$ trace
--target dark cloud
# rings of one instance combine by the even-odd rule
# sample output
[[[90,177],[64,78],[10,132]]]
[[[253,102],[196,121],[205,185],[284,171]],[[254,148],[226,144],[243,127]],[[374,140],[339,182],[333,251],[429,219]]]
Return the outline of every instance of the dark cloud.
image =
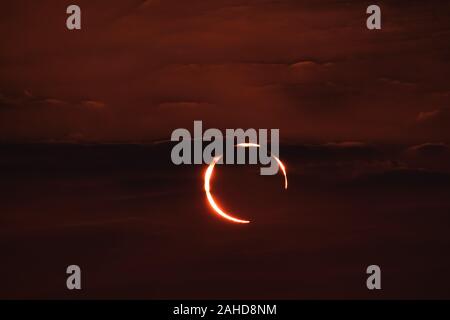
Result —
[[[361,186],[373,188],[382,188],[403,190],[406,188],[422,190],[424,192],[436,192],[437,189],[440,192],[450,189],[450,173],[420,169],[397,169],[393,170],[389,170],[359,176],[355,179],[350,183],[355,186]]]
[[[437,117],[441,114],[441,110],[437,109],[436,110],[420,112],[418,116],[417,117],[417,121],[420,122],[424,122],[429,121]]]
[[[407,151],[412,153],[416,155],[433,156],[439,156],[450,153],[450,148],[447,144],[443,143],[426,143],[422,144],[410,147]]]
[[[91,100],[86,100],[81,102],[82,106],[88,107],[89,108],[98,109],[102,109],[106,107],[106,104],[104,102]]]
[[[426,168],[430,170],[440,171],[445,172],[450,172],[450,147],[445,143],[426,143],[414,146],[408,148],[405,152],[405,160],[412,166],[419,168]]]
[[[448,107],[443,107],[441,108],[436,109],[429,111],[424,111],[419,113],[417,117],[417,122],[423,124],[436,124],[442,121],[447,121],[447,123],[450,119],[450,108]]]
[[[447,129],[450,124],[450,107],[441,107],[433,110],[420,112],[417,116],[416,123],[414,129],[423,139],[439,141],[450,141],[450,134]]]
[[[225,223],[208,209],[203,191],[202,178],[204,166],[173,166],[169,160],[171,143],[145,144],[76,144],[3,145],[0,161],[0,207],[2,214],[0,232],[4,278],[0,290],[0,296],[7,298],[70,298],[70,294],[61,283],[59,271],[75,260],[89,270],[88,284],[81,294],[88,298],[220,298],[227,295],[236,298],[327,298],[344,297],[361,298],[368,297],[365,287],[361,288],[361,265],[374,259],[385,265],[391,289],[380,292],[383,298],[447,298],[449,260],[441,255],[449,246],[448,236],[450,175],[435,170],[396,166],[406,148],[350,142],[282,147],[281,158],[288,164],[289,190],[282,190],[282,176],[262,177],[250,166],[224,166],[217,170],[214,191],[222,205],[255,222],[247,229]],[[408,286],[412,277],[419,276],[426,280],[420,285]],[[426,258],[427,263],[417,263],[417,256]],[[33,260],[33,271],[28,267]],[[427,148],[416,146],[413,150]]]

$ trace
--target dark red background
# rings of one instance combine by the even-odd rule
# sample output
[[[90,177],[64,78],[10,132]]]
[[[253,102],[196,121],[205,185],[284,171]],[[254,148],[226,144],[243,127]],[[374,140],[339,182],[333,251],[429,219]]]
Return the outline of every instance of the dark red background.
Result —
[[[382,30],[370,31],[365,27],[366,9],[370,1],[293,1],[243,0],[191,1],[160,0],[134,1],[76,1],[82,10],[82,31],[68,31],[65,26],[67,1],[16,1],[3,2],[0,17],[0,240],[0,298],[449,298],[450,152],[450,44],[449,2],[439,1],[376,1],[382,8]],[[217,171],[213,189],[224,207],[254,222],[246,226],[225,223],[211,213],[202,191],[202,166],[174,166],[170,160],[170,133],[180,126],[192,130],[193,120],[203,120],[205,128],[279,128],[281,133],[281,157],[286,163],[291,186],[284,192],[280,176],[262,177],[255,166],[220,166]],[[84,290],[72,293],[65,288],[65,269],[70,263],[82,266]],[[372,263],[382,266],[382,291],[370,292],[365,288],[365,268]]]

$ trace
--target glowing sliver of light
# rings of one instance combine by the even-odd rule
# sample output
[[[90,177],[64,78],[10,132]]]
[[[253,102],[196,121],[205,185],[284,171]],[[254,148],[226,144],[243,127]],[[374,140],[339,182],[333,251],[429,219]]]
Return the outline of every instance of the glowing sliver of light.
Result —
[[[217,156],[219,157],[215,157],[208,167],[205,173],[204,178],[204,187],[207,198],[210,205],[218,215],[222,217],[227,220],[236,223],[247,224],[251,222],[248,220],[244,220],[234,217],[226,212],[220,208],[218,204],[215,202],[214,198],[211,193],[211,187],[210,182],[213,175],[213,171],[215,166],[222,156]],[[287,173],[284,165],[278,157],[271,155],[277,162],[283,173],[285,182],[285,189],[289,188],[288,187]],[[259,148],[260,145],[253,143],[241,143],[236,146],[239,147],[255,147]]]
[[[228,214],[221,209],[216,203],[210,191],[210,182],[215,164],[220,160],[221,156],[217,157],[215,157],[208,167],[205,173],[205,182],[204,186],[207,197],[209,202],[211,206],[219,215],[228,220],[237,223],[246,224],[251,222],[247,220],[242,220],[234,217]]]

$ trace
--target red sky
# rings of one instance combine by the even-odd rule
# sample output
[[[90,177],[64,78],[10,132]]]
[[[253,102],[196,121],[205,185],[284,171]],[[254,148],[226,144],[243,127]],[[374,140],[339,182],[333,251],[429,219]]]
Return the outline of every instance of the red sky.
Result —
[[[2,277],[0,297],[11,298],[309,298],[449,298],[450,262],[448,227],[450,223],[450,38],[449,1],[233,0],[119,0],[35,1],[3,1],[0,15],[0,273]],[[126,143],[169,139],[173,129],[193,127],[193,120],[204,120],[204,128],[280,128],[280,157],[288,167],[289,189],[282,190],[282,176],[261,177],[253,166],[222,166],[215,177],[214,192],[224,209],[256,222],[244,229],[223,222],[208,209],[203,189],[203,166],[175,166],[170,160],[170,143],[136,144]],[[66,266],[76,263],[82,266],[85,289],[77,296],[65,289]],[[366,291],[366,266],[377,263],[383,267],[382,294]],[[366,6],[375,3],[382,7],[382,31],[366,30]],[[68,31],[65,24],[67,6],[74,3],[82,8],[82,31]],[[17,144],[13,142],[118,142],[125,144]]]
[[[66,8],[73,1],[17,1],[5,2],[0,13],[0,134],[2,142],[23,141],[143,141],[168,138],[172,130],[179,127],[191,128],[193,119],[203,120],[208,127],[246,127],[281,128],[281,138],[299,141],[341,141],[345,140],[397,142],[448,142],[450,138],[449,36],[450,26],[448,15],[450,4],[439,1],[377,1],[382,9],[382,31],[368,31],[365,26],[367,1],[279,1],[257,0],[179,1],[172,0],[124,1],[75,1],[82,8],[82,31],[68,31],[65,26]]]

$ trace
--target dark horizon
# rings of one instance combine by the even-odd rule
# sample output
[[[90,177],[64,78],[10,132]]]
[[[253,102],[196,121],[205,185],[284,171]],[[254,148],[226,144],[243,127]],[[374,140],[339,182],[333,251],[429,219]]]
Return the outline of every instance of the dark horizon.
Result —
[[[450,261],[446,253],[450,245],[448,234],[450,178],[450,151],[434,144],[418,148],[398,149],[358,145],[296,146],[282,149],[281,156],[288,169],[289,190],[282,190],[282,176],[259,176],[259,166],[240,165],[219,167],[216,172],[214,191],[224,208],[253,221],[247,227],[225,222],[214,214],[208,205],[202,188],[205,165],[172,165],[170,161],[170,144],[148,145],[125,145],[35,145],[3,146],[0,167],[2,178],[0,182],[2,222],[0,229],[0,248],[3,253],[1,298],[54,298],[223,299],[334,299],[338,298],[423,299],[448,299]],[[65,288],[65,266],[76,263],[83,269],[83,290],[75,294]],[[383,269],[382,292],[372,293],[365,286],[365,268],[375,262]]]

